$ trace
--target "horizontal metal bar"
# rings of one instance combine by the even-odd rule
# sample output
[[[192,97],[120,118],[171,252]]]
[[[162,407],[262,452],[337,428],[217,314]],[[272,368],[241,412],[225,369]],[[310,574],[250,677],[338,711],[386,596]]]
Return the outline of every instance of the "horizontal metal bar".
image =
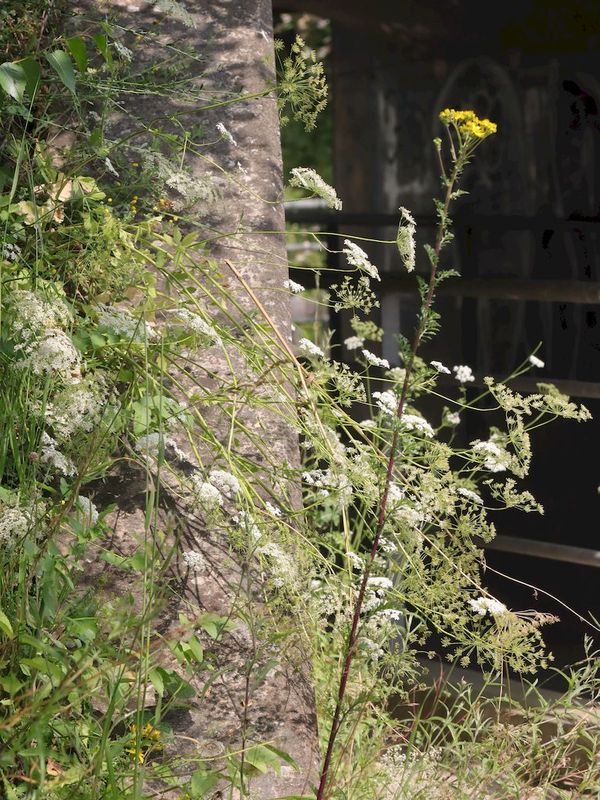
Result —
[[[533,280],[514,278],[485,278],[459,278],[447,281],[439,285],[436,291],[440,296],[471,297],[491,299],[523,300],[591,305],[600,304],[600,282],[545,279]],[[388,289],[410,293],[417,291],[416,281],[408,276],[394,277],[382,273],[382,291]]]
[[[541,215],[494,214],[490,215],[468,213],[464,211],[458,211],[453,218],[456,227],[478,227],[482,229],[538,231],[566,229],[588,227],[597,230],[600,223],[600,218],[579,216],[566,219],[547,214]],[[300,222],[308,224],[328,223],[335,226],[341,225],[356,226],[398,226],[399,214],[386,212],[355,212],[335,211],[329,208],[324,201],[316,198],[308,198],[284,202],[286,219],[290,222]],[[432,215],[415,215],[417,224],[432,225],[437,224],[437,216]]]
[[[600,551],[560,544],[500,535],[485,545],[486,549],[522,555],[591,567],[600,567]]]

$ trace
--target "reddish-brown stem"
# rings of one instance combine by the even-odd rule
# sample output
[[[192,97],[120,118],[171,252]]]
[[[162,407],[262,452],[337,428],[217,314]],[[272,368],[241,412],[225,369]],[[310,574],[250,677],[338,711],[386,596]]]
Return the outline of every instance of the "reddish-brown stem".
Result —
[[[422,304],[421,319],[414,334],[409,361],[407,365],[401,393],[396,412],[396,422],[391,444],[383,490],[380,500],[375,533],[368,561],[365,567],[355,604],[338,691],[338,695],[332,721],[328,743],[322,767],[316,800],[326,800],[327,796],[326,792],[332,757],[340,726],[342,707],[355,651],[361,614],[368,582],[374,561],[378,552],[381,535],[385,521],[389,490],[395,467],[399,436],[399,422],[404,412],[410,379],[415,359],[425,328],[425,321],[427,313],[432,304],[436,281],[438,262],[446,226],[446,221],[454,184],[462,166],[456,159],[454,168],[446,186],[443,215],[439,222],[434,249],[435,257],[432,261],[428,289]]]

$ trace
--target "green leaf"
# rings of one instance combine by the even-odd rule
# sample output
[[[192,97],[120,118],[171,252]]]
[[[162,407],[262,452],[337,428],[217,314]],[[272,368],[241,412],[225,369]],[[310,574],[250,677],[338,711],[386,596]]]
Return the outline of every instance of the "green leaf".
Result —
[[[161,697],[164,695],[164,681],[159,668],[152,668],[148,674],[149,679],[153,686],[157,694]]]
[[[187,643],[191,652],[198,662],[202,662],[204,659],[204,652],[202,646],[196,637],[192,636]]]
[[[12,62],[6,62],[0,65],[0,85],[5,92],[16,101],[21,102],[24,94],[27,82],[27,76],[25,71],[20,64]]]
[[[200,800],[205,797],[207,793],[213,788],[218,781],[218,775],[199,769],[192,776],[190,784],[190,791],[191,795],[194,800]]]
[[[1,678],[0,679],[0,685],[5,692],[11,696],[13,696],[25,685],[23,681],[19,680],[14,674],[10,673]]]
[[[14,638],[14,633],[12,625],[9,619],[4,612],[0,608],[0,630],[10,639]]]
[[[77,36],[66,39],[66,42],[70,52],[74,59],[80,73],[85,74],[87,69],[88,59],[87,48],[84,39],[81,37]]]
[[[102,34],[96,34],[93,38],[97,48],[105,60],[108,65],[111,66],[113,62],[112,54],[109,47],[108,40],[106,36]]]
[[[33,98],[37,90],[40,79],[41,72],[40,67],[37,61],[31,57],[27,57],[17,62],[22,69],[26,77],[26,91],[30,98]]]
[[[57,50],[47,55],[47,60],[56,72],[62,82],[72,93],[76,93],[76,79],[71,60],[68,54],[62,50]]]

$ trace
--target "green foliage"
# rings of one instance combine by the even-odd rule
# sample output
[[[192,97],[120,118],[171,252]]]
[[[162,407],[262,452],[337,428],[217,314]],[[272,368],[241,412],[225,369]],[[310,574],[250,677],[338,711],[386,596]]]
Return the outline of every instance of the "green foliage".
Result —
[[[535,772],[537,785],[583,792],[598,789],[597,764],[591,757],[566,774],[559,759],[573,756],[572,737],[561,730],[547,748],[536,737],[549,715],[576,708],[584,692],[597,693],[594,654],[568,677],[567,694],[555,705],[540,701],[508,732],[498,706],[461,687],[440,693],[430,717],[412,704],[406,721],[392,719],[385,710],[392,696],[405,698],[420,685],[422,646],[435,633],[453,662],[478,666],[495,680],[509,669],[532,675],[550,660],[540,634],[548,615],[508,609],[482,587],[482,543],[494,537],[491,509],[542,510],[522,484],[531,458],[529,430],[560,417],[583,422],[590,414],[548,385],[525,397],[488,378],[478,397],[468,397],[464,386],[474,378],[466,364],[453,367],[458,386],[435,423],[422,417],[421,398],[440,391],[438,376],[449,368],[420,358],[419,345],[438,331],[434,289],[451,273],[441,268],[451,237],[449,207],[476,144],[450,139],[448,156],[437,145],[443,176],[437,239],[430,249],[430,280],[419,279],[421,307],[413,340],[398,343],[403,367],[394,368],[364,345],[382,340],[382,331],[366,316],[377,304],[377,269],[356,242],[343,241],[348,274],[317,301],[351,312],[353,335],[344,345],[358,354],[352,368],[329,352],[329,341],[300,340],[294,351],[234,266],[225,278],[185,216],[212,203],[214,186],[192,180],[184,158],[211,144],[201,124],[177,136],[152,130],[114,142],[107,121],[119,93],[149,78],[127,73],[129,51],[107,24],[101,32],[10,53],[0,69],[6,139],[1,156],[0,482],[0,767],[4,796],[49,800],[152,797],[171,790],[193,799],[224,792],[250,798],[257,776],[297,767],[290,755],[260,737],[246,717],[252,696],[279,667],[279,653],[310,652],[315,675],[321,731],[328,734],[332,764],[319,798],[424,797],[452,775],[458,798],[488,775],[521,797]],[[218,648],[235,634],[252,642],[239,673],[245,688],[238,742],[214,757],[180,754],[169,714],[202,702],[221,677]],[[282,66],[279,103],[310,128],[326,100],[322,69],[298,40]],[[214,537],[237,568],[230,614],[203,611],[179,588],[208,570],[206,552]],[[112,534],[115,518],[108,488],[124,476],[142,502],[140,533],[121,547]],[[459,412],[503,415],[486,440],[456,443]],[[301,465],[277,460],[265,430],[292,430],[303,444]],[[414,220],[404,208],[398,239],[386,244],[399,249],[406,269],[414,266]],[[47,142],[49,131],[69,118],[73,139],[58,158]],[[334,191],[311,170],[295,169],[301,185],[339,203]],[[179,520],[189,518],[209,537],[186,550]],[[585,753],[595,753],[598,732],[577,725]],[[156,623],[170,603],[181,609],[172,626]],[[184,79],[172,89],[189,101],[201,97]],[[22,42],[35,36],[27,11]],[[94,128],[82,109],[95,102]],[[231,292],[231,273],[248,294]],[[349,681],[340,692],[337,684],[345,664]],[[232,368],[222,374],[214,366],[218,357]],[[3,11],[10,27],[15,16],[10,4]]]

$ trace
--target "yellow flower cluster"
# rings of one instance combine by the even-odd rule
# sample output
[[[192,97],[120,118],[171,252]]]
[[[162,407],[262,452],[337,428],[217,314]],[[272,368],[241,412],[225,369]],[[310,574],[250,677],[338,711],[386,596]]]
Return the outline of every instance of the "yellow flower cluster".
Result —
[[[440,113],[439,117],[441,122],[446,125],[453,124],[461,135],[467,138],[476,139],[483,139],[492,134],[497,133],[497,124],[487,119],[480,119],[473,111],[467,110],[456,110],[447,108]]]
[[[146,755],[152,750],[162,750],[163,746],[160,742],[161,735],[161,731],[155,728],[148,722],[141,730],[140,737],[143,741],[142,744],[146,749],[138,748],[134,746],[125,749],[125,751],[141,764],[144,763]],[[131,734],[132,745],[135,745],[135,740],[137,737],[137,726],[133,724],[128,727]]]

